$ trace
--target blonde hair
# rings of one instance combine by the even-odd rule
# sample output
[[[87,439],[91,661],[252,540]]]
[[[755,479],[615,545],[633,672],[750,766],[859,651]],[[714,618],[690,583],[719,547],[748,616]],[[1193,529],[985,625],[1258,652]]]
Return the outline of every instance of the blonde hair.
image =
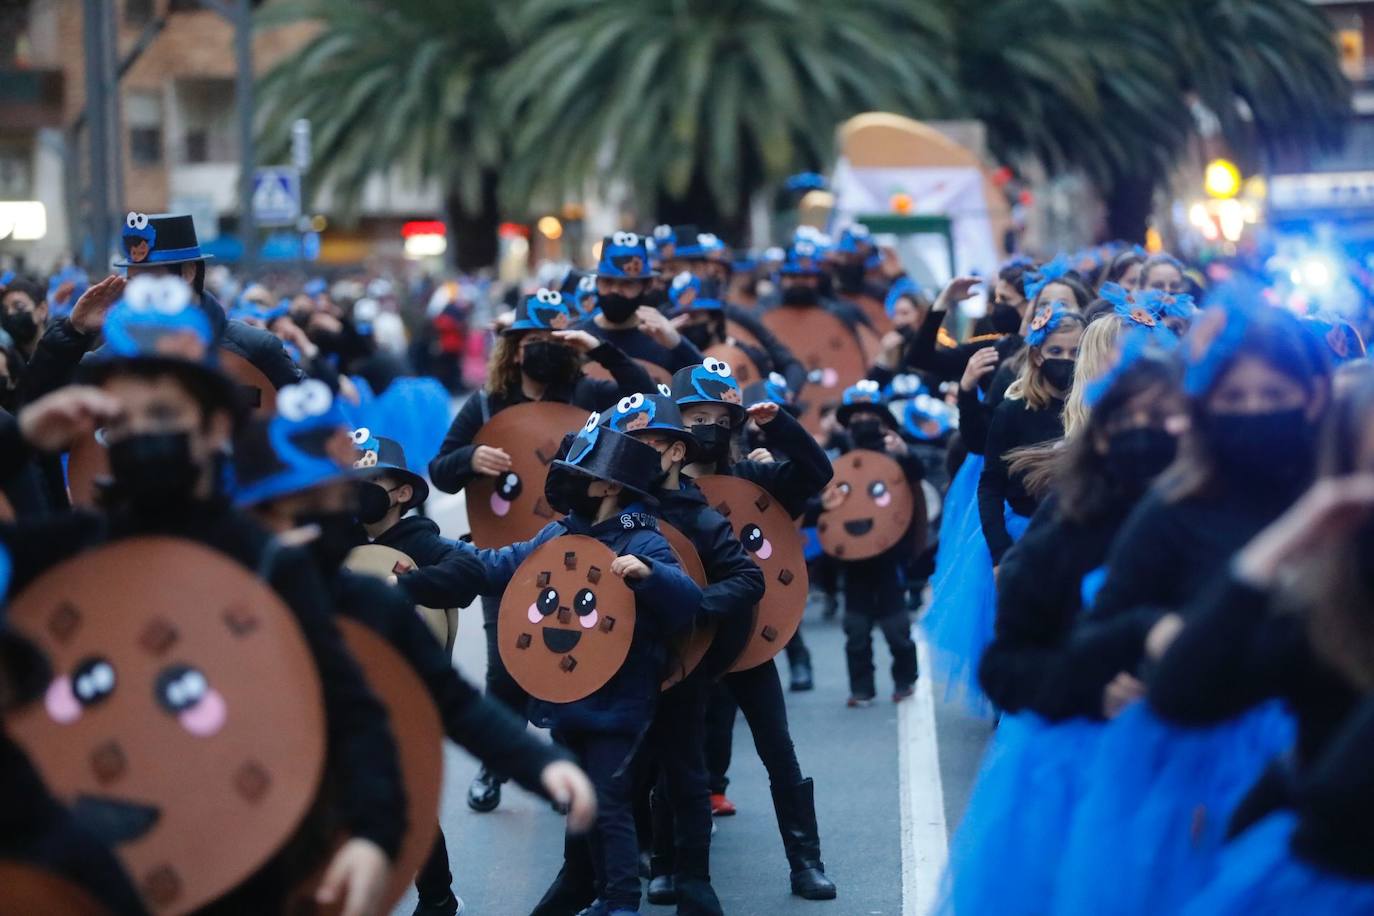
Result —
[[[1064,439],[1072,439],[1078,431],[1086,426],[1090,409],[1086,401],[1086,393],[1091,384],[1106,375],[1115,364],[1118,354],[1118,344],[1127,320],[1113,314],[1104,316],[1090,323],[1082,336],[1074,373],[1074,384],[1066,399],[1063,413]]]
[[[1040,369],[1030,357],[1030,351],[1041,349],[1027,345],[1023,350],[1025,357],[1019,376],[1007,389],[1005,398],[1011,400],[1020,398],[1025,400],[1031,409],[1039,410],[1048,407],[1054,398],[1054,392]],[[1065,311],[1059,320],[1059,324],[1045,339],[1073,324],[1084,327],[1084,320],[1080,313],[1072,311]]]

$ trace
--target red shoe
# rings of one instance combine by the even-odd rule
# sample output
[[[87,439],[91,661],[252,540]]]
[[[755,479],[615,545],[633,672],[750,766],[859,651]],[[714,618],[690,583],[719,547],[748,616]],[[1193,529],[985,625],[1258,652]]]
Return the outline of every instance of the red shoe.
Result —
[[[734,816],[737,812],[736,806],[722,793],[712,793],[710,796],[710,804],[712,816],[721,817]]]

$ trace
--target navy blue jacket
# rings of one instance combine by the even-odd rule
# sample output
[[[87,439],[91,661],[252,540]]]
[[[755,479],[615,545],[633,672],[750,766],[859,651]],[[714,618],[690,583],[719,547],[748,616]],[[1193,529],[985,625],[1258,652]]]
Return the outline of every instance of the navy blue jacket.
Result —
[[[675,348],[668,349],[635,327],[624,329],[604,329],[597,324],[594,317],[589,317],[574,324],[574,329],[586,331],[601,340],[612,344],[632,358],[639,359],[658,365],[672,373],[687,366],[700,364],[704,357],[694,344],[683,337]]]
[[[545,527],[530,540],[495,549],[479,549],[463,542],[460,547],[478,558],[484,569],[476,585],[480,594],[500,596],[522,562],[541,544],[567,533],[592,536],[619,555],[634,555],[648,566],[651,574],[644,579],[626,582],[636,595],[636,623],[629,655],[619,671],[600,690],[585,698],[566,705],[531,699],[528,719],[537,726],[561,731],[636,734],[650,723],[666,665],[668,637],[692,623],[702,597],[701,589],[682,571],[667,542],[657,530],[657,520],[636,502],[606,521],[594,525],[572,514]]]
[[[743,460],[730,465],[727,474],[754,482],[780,501],[791,516],[796,518],[805,511],[809,499],[818,495],[833,476],[833,469],[824,450],[806,430],[786,411],[780,410],[774,419],[760,428],[764,444],[778,460],[771,462]]]
[[[657,492],[661,517],[683,533],[692,543],[702,562],[708,584],[703,590],[697,616],[702,622],[715,622],[718,630],[709,650],[691,677],[695,679],[709,679],[723,674],[744,649],[752,630],[753,610],[765,592],[765,581],[762,572],[745,551],[725,518],[709,506],[705,496],[695,484],[684,478],[678,490],[661,490]]]
[[[407,516],[375,538],[373,543],[398,550],[412,558],[418,564],[416,569],[398,576],[398,585],[415,604],[433,608],[460,608],[470,604],[475,596],[472,584],[480,569],[478,562],[457,547],[457,542],[441,537],[439,526],[431,519],[421,516]]]

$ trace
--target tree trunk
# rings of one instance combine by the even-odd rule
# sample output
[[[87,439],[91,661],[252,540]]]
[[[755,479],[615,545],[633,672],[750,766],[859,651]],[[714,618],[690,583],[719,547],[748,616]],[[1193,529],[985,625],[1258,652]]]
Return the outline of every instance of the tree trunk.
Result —
[[[694,225],[702,232],[714,233],[729,245],[744,247],[749,243],[749,204],[752,188],[748,179],[742,173],[738,198],[735,203],[733,214],[727,215],[719,205],[699,169],[694,175],[687,193],[681,198],[673,198],[661,192],[657,195],[654,222],[672,225]]]
[[[1140,176],[1118,176],[1103,196],[1108,210],[1106,216],[1109,239],[1122,240],[1131,243],[1143,243],[1153,206],[1154,179]]]
[[[473,273],[483,268],[495,265],[498,257],[498,231],[501,219],[497,198],[497,174],[491,170],[483,170],[480,206],[475,210],[468,210],[457,191],[450,191],[445,198],[445,206],[450,236],[450,242],[447,252],[448,261],[463,273]]]

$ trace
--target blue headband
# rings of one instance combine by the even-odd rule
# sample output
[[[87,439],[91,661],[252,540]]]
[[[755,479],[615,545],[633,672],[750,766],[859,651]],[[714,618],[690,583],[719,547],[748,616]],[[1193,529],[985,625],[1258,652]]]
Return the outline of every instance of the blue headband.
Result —
[[[1040,347],[1060,326],[1065,318],[1072,313],[1066,304],[1060,300],[1056,300],[1049,305],[1041,308],[1033,320],[1026,338],[1026,345],[1032,347]]]

